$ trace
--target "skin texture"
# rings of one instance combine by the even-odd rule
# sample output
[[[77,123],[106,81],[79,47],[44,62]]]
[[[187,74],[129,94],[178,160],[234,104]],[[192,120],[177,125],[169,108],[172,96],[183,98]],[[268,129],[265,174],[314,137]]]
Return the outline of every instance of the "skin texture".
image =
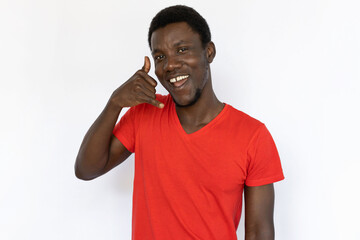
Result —
[[[145,57],[144,66],[139,70],[127,81],[117,89],[113,93],[104,109],[88,131],[85,136],[79,150],[75,165],[75,174],[79,179],[90,180],[95,178],[107,172],[124,161],[131,154],[115,136],[113,136],[112,131],[116,123],[118,117],[123,107],[131,107],[143,103],[148,103],[160,108],[162,108],[164,105],[155,99],[155,88],[157,83],[153,78],[148,75],[150,68],[150,61],[148,57]]]
[[[273,184],[266,185],[255,187],[251,187],[245,186],[244,190],[245,202],[245,240],[273,240],[274,238],[273,209],[274,211],[274,189]]]
[[[151,43],[152,54],[155,64],[155,73],[160,82],[171,95],[177,105],[176,110],[181,124],[187,133],[192,133],[200,129],[212,120],[220,113],[224,106],[216,97],[212,87],[210,65],[216,55],[216,51],[214,43],[210,41],[204,48],[201,42],[199,34],[195,32],[184,22],[168,24],[164,27],[157,30],[152,34]],[[176,88],[168,80],[179,75],[187,75],[189,76],[185,84],[180,88]]]
[[[194,32],[185,22],[169,24],[153,32],[151,39],[151,50],[155,65],[155,73],[159,81],[172,96],[176,105],[176,111],[181,124],[186,133],[192,133],[197,131],[206,125],[220,113],[225,105],[217,99],[212,87],[210,65],[216,54],[216,49],[214,43],[210,42],[203,46],[198,33]],[[156,87],[157,83],[148,73],[150,69],[150,61],[146,56],[144,66],[139,70],[123,84],[113,92],[105,108],[87,132],[79,150],[75,165],[75,173],[78,178],[85,180],[93,179],[107,172],[124,161],[131,154],[116,137],[111,134],[122,108],[135,106],[142,103],[148,103],[160,108],[165,106],[155,99]],[[245,240],[274,240],[273,212],[274,202],[274,193],[273,184],[263,186],[253,187],[245,187]],[[175,87],[169,80],[180,75],[189,77],[179,87]]]
[[[152,47],[152,53],[155,64],[155,73],[161,83],[169,92],[178,106],[187,106],[197,100],[201,96],[195,97],[197,96],[196,92],[202,92],[209,79],[208,63],[212,61],[213,57],[207,57],[205,50],[201,46],[198,34],[193,32],[191,28],[185,23],[178,24],[170,24],[165,27],[154,32],[151,39]],[[175,88],[173,84],[169,82],[170,78],[175,77],[181,75],[189,75],[188,81],[182,89]],[[209,51],[213,52],[215,50],[211,49]],[[173,30],[178,27],[177,31]]]

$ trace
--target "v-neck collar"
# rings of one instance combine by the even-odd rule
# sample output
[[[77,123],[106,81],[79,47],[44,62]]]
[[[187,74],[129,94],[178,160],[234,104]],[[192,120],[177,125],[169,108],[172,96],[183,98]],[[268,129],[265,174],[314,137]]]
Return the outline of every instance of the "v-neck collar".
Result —
[[[229,105],[225,103],[223,108],[219,114],[207,124],[198,130],[192,133],[186,133],[186,132],[182,126],[178,117],[176,110],[175,104],[170,95],[171,100],[170,112],[170,114],[173,118],[175,125],[176,128],[181,135],[187,137],[194,137],[199,135],[206,131],[222,119],[226,112],[228,111]]]

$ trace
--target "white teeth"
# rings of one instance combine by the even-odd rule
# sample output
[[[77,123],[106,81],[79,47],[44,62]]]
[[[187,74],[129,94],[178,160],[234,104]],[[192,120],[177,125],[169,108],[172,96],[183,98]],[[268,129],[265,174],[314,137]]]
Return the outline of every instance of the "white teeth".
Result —
[[[178,76],[174,78],[172,78],[169,80],[171,83],[175,83],[176,82],[184,79],[188,77],[188,75],[184,75],[182,76]]]

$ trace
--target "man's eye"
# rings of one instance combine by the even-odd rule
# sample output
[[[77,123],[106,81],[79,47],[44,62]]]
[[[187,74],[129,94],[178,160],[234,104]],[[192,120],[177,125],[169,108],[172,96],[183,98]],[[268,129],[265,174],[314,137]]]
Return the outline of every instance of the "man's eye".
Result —
[[[155,56],[155,60],[162,60],[164,57],[164,55],[157,55],[159,56]]]
[[[186,52],[184,51],[188,50],[186,47],[182,47],[178,49],[178,52],[181,53]]]

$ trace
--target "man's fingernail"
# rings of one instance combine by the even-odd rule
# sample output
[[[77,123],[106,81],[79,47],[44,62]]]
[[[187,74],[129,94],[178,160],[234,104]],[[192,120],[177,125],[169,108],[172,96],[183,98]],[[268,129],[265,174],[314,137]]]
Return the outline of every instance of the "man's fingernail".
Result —
[[[162,104],[161,102],[159,105],[160,108],[163,108],[164,106],[163,102]]]

